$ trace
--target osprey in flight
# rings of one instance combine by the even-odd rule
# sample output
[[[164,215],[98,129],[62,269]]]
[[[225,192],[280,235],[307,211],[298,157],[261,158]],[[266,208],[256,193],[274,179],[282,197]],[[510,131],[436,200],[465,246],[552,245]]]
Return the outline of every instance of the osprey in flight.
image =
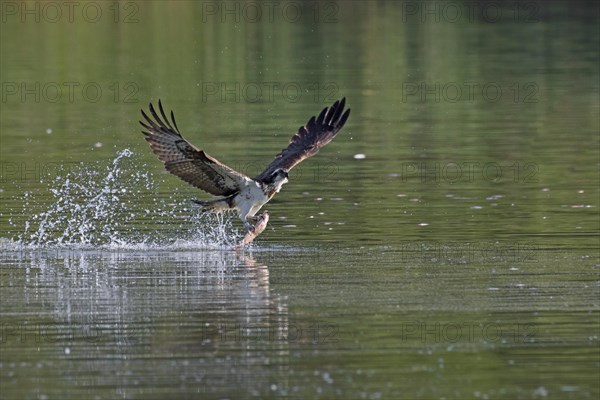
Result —
[[[223,164],[183,138],[179,131],[172,110],[170,122],[159,99],[158,107],[160,116],[150,102],[149,109],[153,119],[142,110],[141,112],[146,122],[139,121],[146,130],[142,132],[160,161],[164,163],[166,170],[188,183],[219,198],[212,200],[192,200],[206,211],[217,212],[236,210],[251,237],[245,243],[250,241],[264,230],[268,217],[267,211],[259,218],[255,217],[256,213],[281,189],[282,185],[288,182],[288,172],[303,160],[314,155],[324,146],[330,142],[344,125],[350,113],[350,108],[344,112],[345,98],[323,109],[318,117],[312,116],[291,139],[289,145],[278,154],[262,173],[255,177],[251,178]]]

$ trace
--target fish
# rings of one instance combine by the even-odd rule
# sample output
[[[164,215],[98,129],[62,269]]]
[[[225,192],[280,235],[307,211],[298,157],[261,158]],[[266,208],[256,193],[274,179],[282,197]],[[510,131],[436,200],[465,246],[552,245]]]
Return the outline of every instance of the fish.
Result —
[[[252,229],[248,230],[248,231],[240,243],[235,246],[235,248],[242,248],[250,243],[265,230],[266,227],[269,220],[269,214],[267,210],[258,218],[257,222]]]

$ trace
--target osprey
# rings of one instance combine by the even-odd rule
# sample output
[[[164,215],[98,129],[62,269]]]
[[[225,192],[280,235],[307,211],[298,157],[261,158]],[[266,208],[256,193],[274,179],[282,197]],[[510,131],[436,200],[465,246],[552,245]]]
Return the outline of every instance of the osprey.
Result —
[[[219,212],[236,210],[247,231],[248,242],[253,239],[266,227],[269,213],[265,213],[258,219],[255,214],[288,182],[288,174],[291,169],[305,159],[314,155],[324,146],[330,142],[344,125],[350,113],[350,108],[344,112],[345,97],[329,107],[324,108],[318,116],[311,117],[305,125],[300,127],[289,143],[258,176],[251,178],[225,165],[185,140],[179,131],[172,110],[170,122],[159,99],[158,106],[160,117],[150,102],[149,107],[152,119],[141,109],[145,122],[139,121],[146,130],[142,132],[160,161],[164,163],[166,170],[188,183],[219,198],[212,200],[191,200],[202,207],[203,211]],[[254,222],[259,230],[255,230]]]

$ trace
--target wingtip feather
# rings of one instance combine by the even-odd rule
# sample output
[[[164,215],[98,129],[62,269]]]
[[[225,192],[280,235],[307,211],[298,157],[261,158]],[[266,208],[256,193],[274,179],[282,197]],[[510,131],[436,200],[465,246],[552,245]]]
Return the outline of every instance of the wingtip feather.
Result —
[[[176,120],[175,119],[173,110],[171,110],[171,119],[175,128],[176,131],[179,132],[179,129],[176,123]]]
[[[350,114],[351,109],[348,109],[342,116],[340,120],[337,125],[339,131],[345,124]]]

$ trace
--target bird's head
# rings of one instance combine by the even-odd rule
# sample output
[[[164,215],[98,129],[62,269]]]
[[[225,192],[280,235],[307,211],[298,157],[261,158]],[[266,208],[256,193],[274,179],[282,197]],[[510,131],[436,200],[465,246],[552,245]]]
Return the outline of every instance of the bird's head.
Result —
[[[281,189],[282,185],[288,182],[288,173],[285,169],[277,168],[264,182],[270,187],[278,193]]]

